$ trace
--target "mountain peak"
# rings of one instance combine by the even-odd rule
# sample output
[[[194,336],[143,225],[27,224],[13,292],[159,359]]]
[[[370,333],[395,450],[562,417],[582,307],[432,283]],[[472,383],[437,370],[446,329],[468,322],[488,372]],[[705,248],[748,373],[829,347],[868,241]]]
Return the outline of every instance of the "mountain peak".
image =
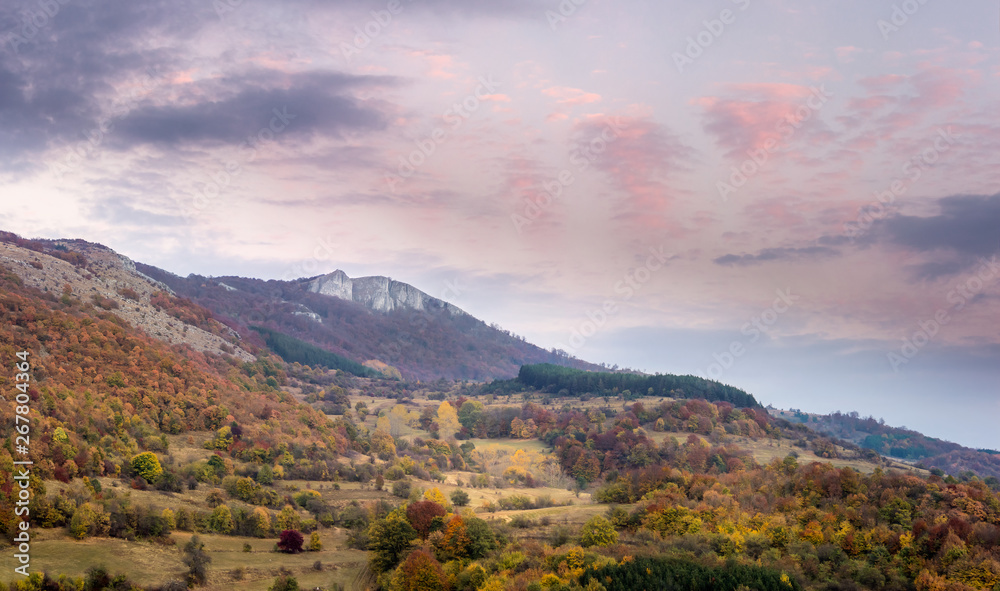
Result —
[[[308,291],[361,304],[370,309],[381,312],[387,312],[400,309],[412,309],[424,311],[443,310],[454,316],[467,315],[464,311],[453,305],[430,295],[408,284],[396,281],[384,276],[374,276],[351,278],[343,271],[339,269],[331,273],[310,280],[307,285]]]

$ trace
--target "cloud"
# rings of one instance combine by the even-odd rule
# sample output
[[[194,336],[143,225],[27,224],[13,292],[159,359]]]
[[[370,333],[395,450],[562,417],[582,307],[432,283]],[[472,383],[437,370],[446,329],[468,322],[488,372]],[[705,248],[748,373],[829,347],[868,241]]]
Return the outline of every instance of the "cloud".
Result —
[[[575,126],[573,160],[586,162],[586,166],[592,166],[608,175],[616,186],[624,192],[625,197],[619,218],[639,220],[644,225],[661,227],[667,223],[666,211],[676,196],[668,182],[671,176],[686,168],[694,150],[683,144],[669,129],[646,116],[626,116],[610,117],[601,115],[586,119]]]
[[[557,103],[572,106],[593,103],[601,101],[601,95],[587,92],[581,89],[568,87],[551,87],[542,90],[543,94],[555,98]]]
[[[1000,194],[989,196],[953,196],[938,200],[939,211],[937,215],[922,217],[897,214],[876,223],[872,228],[881,238],[892,244],[928,255],[932,259],[916,266],[917,276],[925,280],[956,273],[977,263],[978,259],[993,256],[1000,250]]]
[[[321,71],[301,74],[287,75],[277,72],[259,72],[227,82],[241,90],[226,96],[209,97],[215,89],[198,88],[191,93],[203,98],[195,102],[180,101],[166,105],[145,105],[132,111],[119,123],[116,137],[128,144],[149,144],[172,146],[182,143],[236,143],[270,126],[272,132],[280,132],[281,137],[318,134],[338,137],[347,131],[376,130],[386,127],[386,118],[379,110],[352,97],[345,91],[354,86],[371,86],[389,83],[390,79],[379,77],[361,77]]]
[[[763,149],[770,142],[781,143],[788,138],[789,117],[794,117],[797,125],[794,131],[796,137],[808,136],[811,130],[819,126],[811,103],[814,92],[811,88],[793,84],[756,83],[731,85],[727,89],[729,94],[738,95],[739,98],[712,96],[701,97],[692,101],[703,108],[703,127],[706,133],[715,137],[716,144],[725,149],[727,158],[745,159],[748,150]],[[808,107],[808,116],[799,121],[796,112]]]
[[[779,261],[796,261],[804,259],[823,258],[839,255],[841,251],[825,246],[808,246],[810,247],[790,248],[783,247],[763,249],[756,254],[745,254],[741,255],[729,254],[714,259],[715,264],[726,266],[746,266]]]

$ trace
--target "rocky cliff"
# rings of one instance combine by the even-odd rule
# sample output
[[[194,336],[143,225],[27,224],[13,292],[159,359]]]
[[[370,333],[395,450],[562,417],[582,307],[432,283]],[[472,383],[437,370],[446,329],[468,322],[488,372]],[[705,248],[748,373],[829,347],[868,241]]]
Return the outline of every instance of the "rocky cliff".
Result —
[[[386,312],[407,308],[425,311],[443,310],[454,316],[463,316],[465,312],[453,305],[431,296],[405,283],[399,282],[383,276],[362,277],[352,279],[340,269],[330,274],[312,279],[306,287],[311,292],[359,303],[375,311]]]

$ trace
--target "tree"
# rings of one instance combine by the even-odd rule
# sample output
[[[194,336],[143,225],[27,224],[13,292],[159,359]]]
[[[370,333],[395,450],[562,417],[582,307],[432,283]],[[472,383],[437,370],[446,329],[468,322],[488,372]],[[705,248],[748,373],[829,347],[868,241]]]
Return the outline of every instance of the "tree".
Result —
[[[310,535],[310,537],[307,549],[311,552],[314,552],[322,550],[323,546],[319,533],[314,530]]]
[[[384,518],[373,521],[369,527],[368,535],[371,554],[371,565],[374,570],[379,573],[388,571],[396,566],[405,551],[409,549],[411,542],[419,536],[416,531],[410,524],[401,508],[397,508]]]
[[[109,522],[109,517],[104,511],[102,506],[93,504],[88,502],[81,505],[73,514],[70,524],[70,534],[77,539],[82,539],[88,536],[94,536],[106,534],[108,530]]]
[[[496,537],[491,527],[487,521],[477,518],[471,518],[465,521],[466,534],[468,537],[467,551],[468,557],[474,560],[483,558],[495,550],[498,544]]]
[[[468,400],[460,406],[458,413],[458,419],[461,425],[474,434],[478,432],[484,421],[484,407],[482,403],[477,401]]]
[[[586,522],[581,529],[581,543],[583,547],[598,546],[609,546],[617,543],[619,535],[612,524],[604,516],[596,515]]]
[[[580,481],[587,484],[597,478],[600,473],[600,463],[596,456],[593,452],[589,451],[580,455],[572,470],[572,475]]]
[[[304,540],[303,536],[298,530],[283,530],[280,535],[278,546],[279,550],[283,552],[292,554],[302,552]]]
[[[445,509],[441,505],[436,502],[430,501],[420,501],[415,503],[411,503],[406,509],[406,513],[407,519],[411,525],[422,539],[426,539],[430,532],[435,517],[444,517],[446,513]]]
[[[444,591],[447,587],[447,580],[444,572],[439,562],[428,552],[422,549],[418,549],[408,555],[406,559],[397,569],[392,579],[390,586],[390,591]]]
[[[461,426],[459,422],[457,413],[453,407],[445,400],[438,408],[437,415],[437,421],[439,428],[439,432],[440,438],[446,440],[453,439],[456,433],[460,430]]]
[[[231,509],[225,504],[221,504],[214,509],[209,521],[209,527],[214,531],[225,534],[231,533],[234,528],[234,524]]]
[[[153,482],[163,471],[160,463],[155,453],[151,452],[143,452],[132,458],[131,463],[132,470],[148,482]]]
[[[438,504],[443,507],[447,508],[448,504],[448,500],[440,490],[438,487],[433,487],[424,493],[424,499],[427,501],[431,501]]]
[[[470,539],[464,521],[460,515],[454,515],[445,528],[443,537],[436,543],[442,559],[450,560],[469,556]]]
[[[296,530],[300,528],[301,522],[301,517],[292,505],[285,505],[285,506],[278,515],[276,519],[276,526],[282,530]]]
[[[452,502],[455,506],[462,507],[467,506],[470,500],[470,497],[468,493],[461,489],[457,489],[451,493],[450,497]]]
[[[187,577],[189,585],[203,585],[207,579],[207,566],[212,560],[204,550],[204,546],[200,541],[197,535],[194,535],[184,547],[184,555],[183,563],[190,568]]]
[[[262,507],[256,507],[253,512],[251,517],[252,521],[252,532],[255,537],[265,537],[270,533],[271,527],[271,521],[269,512]]]
[[[382,430],[375,430],[371,437],[371,451],[380,457],[379,458],[387,461],[392,459],[396,454],[396,447],[393,437],[388,433]]]

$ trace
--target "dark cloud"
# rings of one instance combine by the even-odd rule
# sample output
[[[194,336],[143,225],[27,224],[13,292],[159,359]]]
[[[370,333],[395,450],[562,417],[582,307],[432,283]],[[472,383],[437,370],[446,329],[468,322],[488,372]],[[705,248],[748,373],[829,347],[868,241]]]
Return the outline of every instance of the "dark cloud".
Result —
[[[133,110],[118,124],[115,136],[124,144],[145,143],[172,146],[182,142],[203,143],[238,143],[270,127],[267,137],[286,137],[317,134],[339,136],[348,131],[382,129],[385,125],[385,118],[378,108],[355,99],[345,91],[352,87],[378,85],[392,82],[387,78],[353,76],[331,72],[318,72],[288,76],[279,73],[255,72],[252,76],[229,81],[230,85],[241,89],[234,94],[182,105],[145,105]]]
[[[713,262],[720,265],[733,266],[746,266],[777,261],[786,261],[810,258],[816,258],[834,256],[840,254],[838,250],[824,246],[812,246],[799,248],[787,248],[783,247],[762,249],[759,253],[739,255],[731,254],[716,258]]]
[[[990,196],[954,196],[939,200],[940,213],[934,216],[924,217],[897,215],[878,222],[876,226],[884,238],[895,244],[922,252],[937,251],[948,251],[960,259],[971,259],[996,254],[1000,246],[1000,194]]]
[[[989,258],[1000,252],[1000,194],[991,196],[974,196],[964,195],[942,198],[937,201],[938,214],[921,217],[895,214],[873,224],[869,244],[877,242],[896,246],[921,254],[923,260],[907,268],[916,281],[929,281],[962,273],[979,264],[980,259]]]

